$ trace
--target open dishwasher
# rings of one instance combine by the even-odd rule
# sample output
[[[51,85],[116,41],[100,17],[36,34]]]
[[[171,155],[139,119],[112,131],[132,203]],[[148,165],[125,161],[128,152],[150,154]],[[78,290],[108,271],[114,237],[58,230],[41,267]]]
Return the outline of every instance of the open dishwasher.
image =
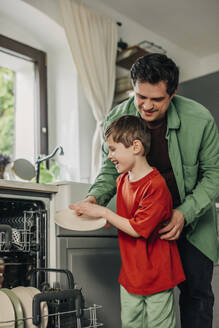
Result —
[[[14,317],[5,317],[6,314],[0,311],[0,327],[10,328],[14,327],[21,328],[37,327],[46,328],[72,328],[97,327],[104,326],[97,319],[97,311],[102,307],[98,305],[94,305],[87,308],[85,302],[81,289],[75,287],[74,279],[72,273],[68,270],[51,269],[47,267],[48,243],[48,234],[47,209],[43,201],[37,200],[0,198],[0,300],[4,293],[9,298],[14,308]],[[52,272],[66,275],[67,284],[67,288],[61,289],[58,281],[54,283],[52,287],[50,286],[48,276]],[[23,314],[18,315],[15,308],[14,299],[20,303]],[[31,309],[26,306],[28,296],[31,304]],[[32,297],[33,298],[29,298],[30,292]]]

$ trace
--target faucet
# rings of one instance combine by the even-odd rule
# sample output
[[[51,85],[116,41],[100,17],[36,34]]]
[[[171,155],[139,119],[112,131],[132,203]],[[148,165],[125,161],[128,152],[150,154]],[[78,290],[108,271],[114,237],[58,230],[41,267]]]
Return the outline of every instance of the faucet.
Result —
[[[40,163],[46,160],[50,159],[55,156],[55,155],[60,148],[60,155],[64,155],[63,147],[61,146],[59,146],[55,148],[52,153],[42,158],[41,159],[39,155],[38,158],[36,162],[35,161],[36,167],[36,183],[39,183],[40,171]]]

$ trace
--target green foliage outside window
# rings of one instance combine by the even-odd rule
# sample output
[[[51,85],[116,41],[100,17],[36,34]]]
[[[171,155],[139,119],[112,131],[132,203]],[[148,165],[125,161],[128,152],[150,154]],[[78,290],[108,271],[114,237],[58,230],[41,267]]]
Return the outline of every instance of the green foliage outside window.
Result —
[[[15,73],[7,68],[0,67],[0,153],[13,157],[14,133],[14,98],[15,100],[14,91]]]
[[[6,165],[10,160],[13,156],[14,141],[15,137],[14,135],[15,119],[15,96],[14,92],[15,76],[15,72],[3,67],[0,67],[0,167]],[[57,162],[53,158],[50,162],[50,169],[46,169],[46,162],[42,162],[40,165],[40,183],[47,183],[56,181],[59,178],[60,168]],[[35,182],[36,177],[31,181]],[[2,165],[4,161],[5,165]]]
[[[48,170],[46,167],[46,161],[40,163],[40,176],[39,183],[43,183],[42,184],[54,182],[58,180],[60,172],[60,167],[56,160],[55,159],[51,159],[50,162],[50,167]],[[32,182],[36,182],[36,178],[35,176],[32,180]],[[47,155],[41,155],[41,157],[45,157]]]

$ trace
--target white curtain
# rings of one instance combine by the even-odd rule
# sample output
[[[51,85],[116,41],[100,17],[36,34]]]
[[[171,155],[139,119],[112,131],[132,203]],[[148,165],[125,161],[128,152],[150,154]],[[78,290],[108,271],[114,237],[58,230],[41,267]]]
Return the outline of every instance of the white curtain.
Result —
[[[60,6],[62,13],[65,31],[71,50],[72,54],[85,94],[92,109],[96,122],[96,129],[93,137],[92,146],[91,183],[99,171],[101,164],[101,158],[102,130],[103,122],[112,105],[115,83],[115,67],[117,48],[117,29],[116,22],[112,19],[106,16],[92,10],[83,4],[72,0],[59,0]]]

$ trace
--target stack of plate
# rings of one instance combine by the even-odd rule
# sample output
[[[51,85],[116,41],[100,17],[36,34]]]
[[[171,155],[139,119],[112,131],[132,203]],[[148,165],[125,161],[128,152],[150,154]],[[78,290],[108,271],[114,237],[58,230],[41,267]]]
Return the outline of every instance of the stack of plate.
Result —
[[[1,288],[0,295],[0,302],[1,306],[0,307],[0,327],[3,328],[15,328],[15,312],[14,307],[11,300],[7,294]]]
[[[37,328],[32,322],[32,304],[34,296],[40,292],[39,290],[33,287],[23,287],[19,286],[12,289],[8,289],[4,288],[0,290],[0,328]],[[40,305],[41,311],[41,317],[42,315],[41,322],[39,328],[46,328],[48,323],[48,307],[46,302],[42,302]]]
[[[41,323],[39,327],[40,328],[46,328],[48,323],[48,307],[46,302],[41,302],[40,305],[40,310],[42,318],[41,319]],[[33,299],[35,295],[40,293],[40,292],[37,288],[31,287],[27,287],[27,291],[29,292],[32,297]]]
[[[23,309],[24,317],[25,318],[32,318],[32,304],[34,296],[40,292],[39,290],[33,287],[24,287],[20,286],[12,289],[12,291],[16,294],[20,301]],[[41,313],[42,317],[40,328],[45,328],[47,327],[48,319],[48,308],[46,302],[42,302],[41,305]],[[36,326],[32,324],[32,319],[28,319],[26,320],[25,321],[25,328],[35,328]]]

